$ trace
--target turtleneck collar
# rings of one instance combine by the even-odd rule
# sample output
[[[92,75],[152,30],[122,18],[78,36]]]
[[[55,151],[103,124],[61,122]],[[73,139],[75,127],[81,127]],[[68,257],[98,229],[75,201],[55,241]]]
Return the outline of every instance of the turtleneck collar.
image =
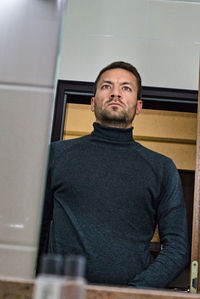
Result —
[[[117,128],[104,126],[98,123],[94,122],[93,125],[94,129],[92,133],[93,136],[96,136],[102,138],[120,142],[127,142],[134,141],[133,136],[133,127],[129,128]]]

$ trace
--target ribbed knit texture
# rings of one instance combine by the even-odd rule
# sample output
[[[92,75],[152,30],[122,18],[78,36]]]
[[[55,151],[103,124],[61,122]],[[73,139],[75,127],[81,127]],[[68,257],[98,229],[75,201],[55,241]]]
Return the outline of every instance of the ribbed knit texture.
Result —
[[[179,175],[173,162],[168,158],[152,151],[135,142],[132,136],[132,129],[126,129],[110,128],[94,123],[94,131],[89,135],[76,139],[53,143],[51,148],[46,199],[46,206],[50,207],[45,214],[45,230],[52,216],[51,210],[52,202],[54,206],[53,215],[53,221],[51,225],[49,250],[54,253],[66,254],[83,254],[87,260],[87,266],[86,277],[89,283],[96,283],[116,285],[126,285],[150,287],[166,287],[189,262],[189,249],[185,208],[182,190]],[[152,239],[157,222],[159,226],[160,238],[163,245],[163,249],[155,260],[152,259],[149,249],[149,244]]]

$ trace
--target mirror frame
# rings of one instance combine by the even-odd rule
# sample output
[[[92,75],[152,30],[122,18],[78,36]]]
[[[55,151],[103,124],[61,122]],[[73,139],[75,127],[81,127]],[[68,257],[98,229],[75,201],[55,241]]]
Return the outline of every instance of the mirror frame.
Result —
[[[200,274],[199,276],[200,270],[200,68],[199,71],[199,82],[198,101],[197,122],[197,130],[196,151],[196,157],[195,178],[194,191],[193,212],[193,218],[192,237],[192,241],[191,262],[191,275],[190,288],[192,292],[195,292],[200,293]]]

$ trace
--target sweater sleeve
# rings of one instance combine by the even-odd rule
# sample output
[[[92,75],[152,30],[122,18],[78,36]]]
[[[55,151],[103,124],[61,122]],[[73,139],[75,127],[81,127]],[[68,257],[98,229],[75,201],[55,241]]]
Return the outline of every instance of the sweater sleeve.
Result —
[[[129,284],[130,286],[141,287],[158,287],[160,288],[165,287],[189,264],[190,249],[185,205],[180,177],[176,168],[172,161],[165,169],[164,174],[163,186],[161,192],[157,209],[157,224],[158,222],[160,240],[162,245],[162,249],[151,265],[141,273],[137,274]]]

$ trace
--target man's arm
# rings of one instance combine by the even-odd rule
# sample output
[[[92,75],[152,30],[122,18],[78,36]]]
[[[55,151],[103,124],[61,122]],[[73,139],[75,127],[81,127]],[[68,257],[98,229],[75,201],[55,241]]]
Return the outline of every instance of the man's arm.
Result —
[[[188,265],[190,256],[190,249],[188,237],[187,221],[185,205],[181,183],[179,175],[173,162],[166,170],[165,180],[163,183],[162,191],[160,197],[157,212],[157,220],[159,228],[159,233],[162,246],[162,250],[152,264],[145,270],[141,273],[135,276],[133,280],[128,284],[137,287],[156,287],[161,288],[165,287]]]

